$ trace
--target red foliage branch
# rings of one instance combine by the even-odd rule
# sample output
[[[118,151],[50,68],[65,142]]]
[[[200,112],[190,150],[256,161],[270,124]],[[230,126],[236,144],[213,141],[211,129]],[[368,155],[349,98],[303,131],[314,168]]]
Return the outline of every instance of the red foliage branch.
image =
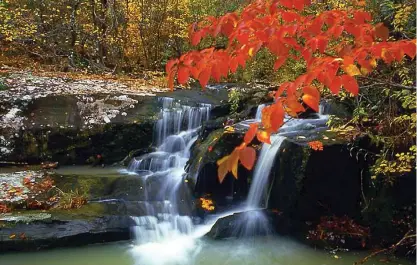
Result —
[[[173,89],[176,75],[178,83],[184,84],[192,77],[198,80],[204,89],[211,77],[218,82],[230,73],[235,73],[239,66],[244,68],[247,61],[262,48],[266,48],[277,57],[273,69],[278,70],[289,59],[305,61],[307,68],[305,73],[297,77],[294,81],[281,84],[275,94],[275,103],[264,108],[261,123],[253,125],[248,132],[242,145],[235,150],[234,154],[251,152],[243,165],[252,168],[252,149],[244,149],[256,135],[260,142],[270,143],[270,134],[277,131],[283,125],[284,113],[294,116],[305,110],[301,101],[314,110],[318,111],[321,91],[326,87],[334,94],[338,94],[342,88],[355,95],[360,91],[355,76],[366,75],[375,69],[379,60],[389,63],[403,60],[405,54],[413,60],[416,54],[416,40],[388,41],[389,31],[382,23],[373,26],[371,14],[359,9],[325,11],[317,15],[308,15],[304,8],[312,3],[308,0],[279,0],[267,1],[263,0],[252,3],[246,6],[241,13],[229,13],[218,18],[208,17],[202,21],[191,25],[189,31],[189,35],[192,45],[198,45],[203,38],[209,36],[216,37],[222,35],[228,38],[228,46],[224,49],[207,49],[191,51],[167,63],[166,68],[169,88]],[[240,157],[233,154],[219,161],[219,177],[221,181],[227,172],[234,170]],[[233,158],[233,162],[225,163],[229,158]]]

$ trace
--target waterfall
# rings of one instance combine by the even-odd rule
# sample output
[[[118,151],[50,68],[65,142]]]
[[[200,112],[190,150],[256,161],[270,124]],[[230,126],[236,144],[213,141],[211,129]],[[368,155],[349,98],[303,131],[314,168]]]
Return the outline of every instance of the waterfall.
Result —
[[[191,146],[196,141],[198,132],[203,122],[209,119],[211,106],[208,104],[200,104],[194,107],[183,105],[171,98],[163,97],[158,100],[162,107],[159,114],[159,118],[155,125],[154,144],[156,148],[155,152],[149,153],[137,158],[133,158],[127,169],[130,174],[137,174],[144,182],[145,207],[146,215],[138,217],[132,217],[136,224],[133,230],[138,245],[168,240],[191,233],[193,229],[192,221],[190,217],[185,215],[180,215],[180,206],[181,196],[180,191],[183,184],[184,168],[189,159]]]
[[[260,121],[262,118],[262,110],[265,108],[266,104],[261,104],[259,105],[258,105],[255,117],[255,120]]]
[[[276,155],[278,152],[283,141],[284,141],[285,137],[277,135],[271,135],[271,144],[263,144],[259,157],[257,160],[247,200],[247,205],[249,209],[254,209],[258,208],[262,206],[266,207],[268,198],[267,197],[267,192],[268,180],[270,173],[272,167],[274,163]]]

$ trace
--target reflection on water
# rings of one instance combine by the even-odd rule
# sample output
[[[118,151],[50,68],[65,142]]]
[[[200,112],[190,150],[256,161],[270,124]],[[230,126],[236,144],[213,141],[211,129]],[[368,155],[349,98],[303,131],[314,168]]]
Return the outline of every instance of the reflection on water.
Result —
[[[267,237],[247,239],[215,241],[201,239],[190,236],[182,236],[172,240],[133,246],[126,243],[121,243],[91,246],[87,247],[60,249],[29,253],[13,253],[0,256],[0,264],[9,265],[126,265],[270,265],[350,265],[359,260],[367,253],[338,253],[337,258],[332,254],[306,247],[286,238],[278,237]],[[391,260],[390,265],[412,264],[412,261],[398,260]],[[366,264],[373,265],[381,265],[387,263],[380,262],[378,258],[371,260]]]

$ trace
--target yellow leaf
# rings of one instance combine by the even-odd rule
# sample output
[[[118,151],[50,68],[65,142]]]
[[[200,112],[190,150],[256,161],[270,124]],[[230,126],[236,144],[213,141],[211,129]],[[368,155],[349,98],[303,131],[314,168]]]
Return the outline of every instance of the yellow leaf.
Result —
[[[253,56],[253,48],[250,48],[248,54],[250,55],[248,56]]]
[[[228,161],[228,170],[232,172],[233,175],[237,180],[238,176],[238,171],[237,173],[238,168],[239,154],[240,153],[238,149],[235,149],[230,156],[230,159]]]
[[[353,76],[357,75],[361,75],[361,73],[357,66],[353,64],[351,64],[343,68],[343,69],[348,75]]]
[[[229,155],[222,158],[217,161],[218,169],[218,178],[220,183],[222,183],[225,177],[229,170],[228,167],[228,162],[227,162],[230,156]]]

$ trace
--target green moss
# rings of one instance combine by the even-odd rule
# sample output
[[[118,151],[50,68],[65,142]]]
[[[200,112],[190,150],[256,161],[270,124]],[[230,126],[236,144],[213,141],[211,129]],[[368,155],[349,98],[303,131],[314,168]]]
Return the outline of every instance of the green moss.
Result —
[[[86,197],[88,199],[97,198],[107,196],[111,193],[112,185],[117,179],[121,178],[120,175],[100,177],[101,176],[90,176],[68,175],[63,175],[63,176],[55,174],[53,177],[56,186],[65,193],[77,191],[79,195]]]

